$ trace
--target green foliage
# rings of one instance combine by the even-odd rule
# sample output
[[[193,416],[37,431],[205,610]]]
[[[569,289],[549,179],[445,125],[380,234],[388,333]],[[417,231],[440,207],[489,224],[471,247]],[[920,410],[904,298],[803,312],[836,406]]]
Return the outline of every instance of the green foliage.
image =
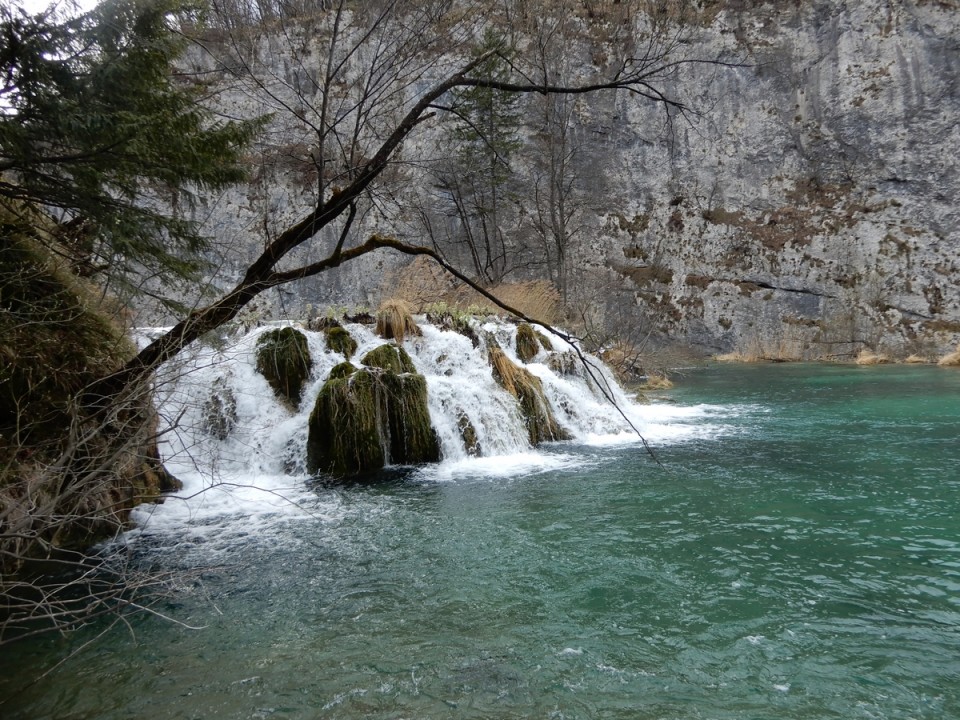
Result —
[[[460,119],[452,133],[457,143],[463,166],[486,185],[500,186],[510,177],[509,156],[523,145],[518,138],[518,131],[521,123],[518,105],[520,97],[516,94],[485,87],[466,87],[455,92],[453,106]],[[472,75],[483,80],[510,80],[509,59],[510,51],[504,37],[489,27],[475,53],[478,57],[493,52],[475,68]]]
[[[108,268],[116,275],[139,267],[185,278],[196,270],[203,241],[191,223],[152,209],[158,200],[179,207],[192,205],[195,191],[222,189],[246,176],[241,154],[259,123],[224,122],[198,104],[204,88],[172,72],[172,63],[185,47],[177,23],[196,19],[199,8],[183,0],[107,0],[93,10],[70,20],[59,19],[50,11],[32,16],[17,8],[0,7],[0,69],[6,82],[0,91],[0,195],[58,211],[63,221],[63,237],[76,259],[89,272]]]
[[[448,134],[452,152],[452,163],[438,174],[438,185],[444,192],[449,213],[456,215],[461,222],[456,242],[471,260],[477,278],[492,284],[499,282],[510,268],[509,252],[503,233],[503,207],[510,196],[510,184],[513,174],[510,164],[511,155],[522,146],[518,136],[521,121],[519,111],[519,95],[481,86],[466,86],[452,92],[451,112],[456,119]],[[480,80],[493,81],[507,81],[511,79],[509,57],[512,52],[504,37],[489,27],[474,55],[479,61],[470,74]]]
[[[304,384],[308,377],[313,364],[306,338],[302,333],[292,327],[286,327],[269,331],[260,336],[257,342],[256,366],[258,371],[265,377],[277,396],[296,408],[299,404]]]
[[[339,353],[344,355],[347,359],[351,358],[357,349],[357,343],[347,330],[341,326],[327,327],[324,332],[327,347],[330,351]]]
[[[361,360],[362,364],[369,367],[374,367],[398,374],[405,373],[416,373],[415,367],[408,353],[401,347],[389,344],[384,344],[368,352]]]
[[[334,368],[317,397],[309,422],[307,449],[307,467],[312,472],[325,472],[340,477],[377,471],[387,463],[402,464],[439,461],[439,444],[429,416],[426,381],[422,375],[372,367],[357,369],[344,362]],[[394,347],[386,344],[379,349]],[[392,357],[399,363],[395,352]]]

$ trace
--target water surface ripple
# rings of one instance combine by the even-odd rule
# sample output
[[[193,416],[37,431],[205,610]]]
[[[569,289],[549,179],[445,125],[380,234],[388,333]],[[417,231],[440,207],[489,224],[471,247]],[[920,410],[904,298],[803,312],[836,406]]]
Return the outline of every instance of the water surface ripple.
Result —
[[[202,580],[163,611],[207,630],[191,631],[152,617],[135,620],[131,635],[113,634],[31,686],[25,683],[97,631],[11,648],[0,662],[4,718],[594,718],[683,719],[960,718],[960,373],[936,368],[713,367],[690,372],[670,398],[684,407],[705,404],[714,410],[671,421],[700,428],[657,447],[666,471],[657,468],[636,444],[599,447],[560,445],[550,451],[561,460],[515,474],[410,472],[369,487],[317,488],[305,501],[315,514],[247,524],[242,516],[185,531],[145,533],[135,547],[144,561],[167,567],[204,568]]]

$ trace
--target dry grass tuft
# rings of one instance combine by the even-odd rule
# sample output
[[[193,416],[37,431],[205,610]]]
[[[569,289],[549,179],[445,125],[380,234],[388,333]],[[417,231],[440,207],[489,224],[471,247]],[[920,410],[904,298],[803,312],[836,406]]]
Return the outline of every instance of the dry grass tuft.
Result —
[[[952,366],[950,367],[960,366],[960,344],[954,351],[940,358],[937,364],[940,366]]]
[[[650,391],[665,390],[673,388],[674,384],[666,375],[650,374],[647,379],[646,383],[637,388],[639,391]]]
[[[912,354],[905,358],[903,362],[907,364],[927,364],[931,362],[929,358],[920,355]]]
[[[560,427],[544,394],[541,381],[527,370],[513,363],[500,347],[493,343],[488,347],[488,357],[496,379],[518,402],[527,427],[530,443],[535,446],[542,442],[569,439],[567,433]]]
[[[489,300],[461,282],[426,257],[418,257],[412,262],[389,276],[385,281],[383,290],[393,297],[408,302],[416,312],[423,312],[430,306],[444,304],[453,310],[469,311],[475,313],[502,314],[502,310]],[[559,292],[550,282],[541,280],[515,283],[503,283],[489,288],[490,292],[502,302],[531,318],[546,323],[556,323],[562,316],[562,304]]]
[[[863,349],[854,361],[856,365],[865,366],[869,366],[889,363],[890,359],[886,355],[875,353],[868,349]]]
[[[401,299],[391,299],[382,303],[377,313],[376,333],[386,339],[392,339],[401,344],[406,336],[421,336],[421,330],[412,317],[412,309],[409,303]]]
[[[527,323],[522,323],[517,327],[516,342],[516,350],[518,358],[525,363],[528,363],[536,357],[540,351],[541,345],[535,331],[532,326]]]

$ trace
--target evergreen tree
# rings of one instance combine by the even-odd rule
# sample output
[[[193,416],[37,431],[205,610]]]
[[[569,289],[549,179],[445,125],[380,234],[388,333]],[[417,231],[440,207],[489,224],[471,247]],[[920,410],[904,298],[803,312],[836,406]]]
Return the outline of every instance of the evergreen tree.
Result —
[[[172,72],[172,64],[184,49],[183,36],[177,32],[178,23],[195,21],[201,9],[182,0],[107,0],[93,10],[71,19],[58,18],[51,10],[32,16],[13,7],[0,9],[0,198],[46,208],[62,221],[59,241],[71,246],[75,260],[82,258],[88,272],[107,269],[115,276],[137,269],[183,277],[195,270],[203,241],[192,224],[159,209],[173,197],[180,204],[192,202],[196,192],[222,188],[243,179],[242,150],[257,128],[257,123],[222,122],[198,103],[203,88]]]

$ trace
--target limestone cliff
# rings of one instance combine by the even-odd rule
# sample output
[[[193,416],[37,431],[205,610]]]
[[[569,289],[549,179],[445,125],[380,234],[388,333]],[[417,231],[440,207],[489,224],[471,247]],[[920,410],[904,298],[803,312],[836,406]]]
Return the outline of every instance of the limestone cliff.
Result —
[[[845,356],[865,345],[897,351],[938,352],[954,343],[960,330],[958,172],[956,152],[960,144],[960,12],[956,3],[821,0],[814,2],[726,3],[698,36],[705,48],[730,43],[741,52],[746,66],[719,72],[714,68],[690,66],[674,91],[705,111],[698,119],[656,132],[657,120],[649,110],[623,101],[615,122],[594,127],[609,134],[600,164],[607,168],[606,189],[624,202],[617,210],[599,209],[605,220],[594,246],[620,274],[635,282],[638,300],[653,314],[656,324],[672,334],[717,350],[735,349],[774,356]]]
[[[957,149],[960,145],[960,4],[956,1],[901,0],[703,0],[681,29],[678,51],[683,60],[722,58],[727,64],[684,63],[665,77],[663,92],[690,108],[685,116],[628,93],[586,95],[577,100],[570,129],[577,231],[567,251],[570,304],[590,307],[594,321],[694,345],[711,352],[737,351],[774,357],[850,357],[865,346],[895,354],[943,352],[960,341],[960,223]],[[238,274],[268,233],[301,216],[316,188],[316,163],[310,161],[312,131],[301,119],[310,103],[318,107],[317,74],[325,28],[322,20],[292,38],[289,27],[281,39],[264,30],[243,45],[281,103],[253,99],[252,91],[235,91],[218,100],[235,115],[274,110],[271,145],[255,160],[255,185],[219,199],[211,214],[213,231],[234,251],[219,281]],[[444,128],[439,117],[418,127],[409,140],[395,172],[392,189],[360,216],[355,231],[376,228],[428,243],[427,229],[416,220],[431,213],[428,171]],[[284,289],[275,307],[290,311],[307,303],[376,303],[381,276],[402,260],[376,255]],[[502,213],[513,253],[535,256],[539,246],[529,223],[535,212],[537,97],[524,99],[526,152],[517,152],[510,207]],[[582,80],[608,71],[613,22],[586,2],[576,19],[577,39],[564,46],[567,69]],[[421,76],[397,91],[397,108],[462,60],[447,49],[444,62],[425,61]],[[333,230],[301,254],[304,262],[316,261],[338,241]],[[190,67],[206,73],[230,53],[221,48],[218,61],[196,54]],[[547,272],[525,260],[513,279]],[[456,222],[438,212],[431,220],[456,234]],[[350,57],[355,77],[362,78],[363,52]],[[529,52],[534,41],[519,34],[518,52]]]

